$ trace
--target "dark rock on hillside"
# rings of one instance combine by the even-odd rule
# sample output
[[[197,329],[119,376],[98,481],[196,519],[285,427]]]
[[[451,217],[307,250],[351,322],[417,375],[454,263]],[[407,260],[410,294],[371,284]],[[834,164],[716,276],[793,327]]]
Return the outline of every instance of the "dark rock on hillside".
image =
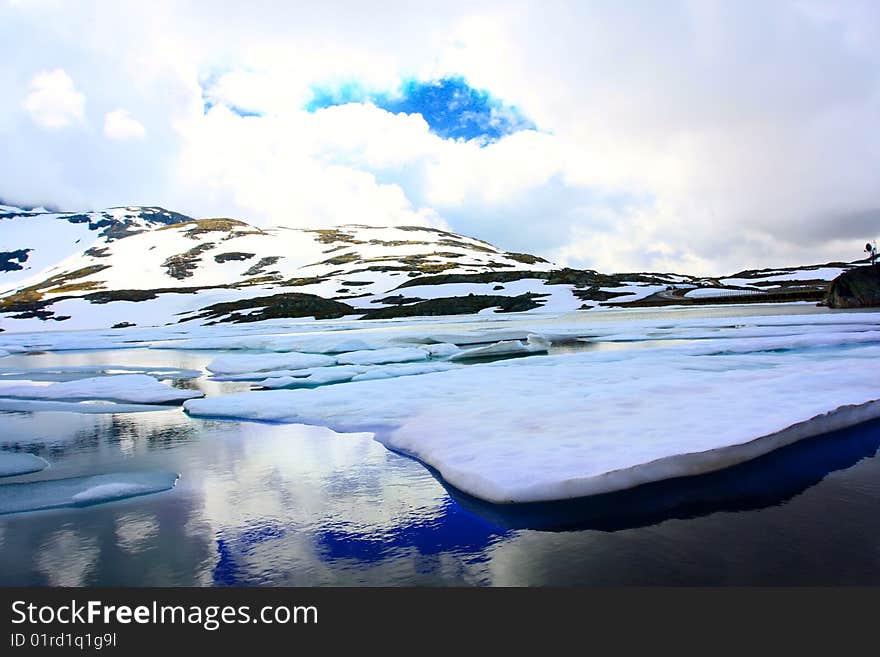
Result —
[[[633,292],[616,292],[602,291],[598,286],[594,286],[587,289],[574,289],[572,293],[574,296],[583,301],[606,301],[624,296],[631,296]]]
[[[228,261],[243,261],[252,258],[255,254],[251,253],[237,252],[230,252],[226,253],[220,254],[214,256],[214,261],[221,264]]]
[[[85,213],[77,213],[63,216],[68,222],[76,224],[84,223],[88,225],[89,229],[95,231],[102,229],[99,235],[106,238],[108,242],[144,232],[144,229],[131,219],[116,219],[107,212],[89,214]],[[159,207],[141,207],[130,209],[137,212],[141,219],[149,223],[168,226],[193,221],[191,217]],[[97,221],[94,217],[100,217]]]
[[[487,295],[470,295],[463,297],[450,297],[428,300],[408,305],[382,308],[368,311],[360,319],[385,319],[401,317],[456,315],[475,313],[487,308],[498,307],[500,312],[521,312],[540,307],[539,299],[543,296],[530,293],[526,293],[515,297]]]
[[[166,270],[169,276],[179,280],[193,276],[193,271],[197,268],[201,254],[213,248],[215,244],[211,242],[205,242],[183,253],[171,256],[164,261],[162,265]]]
[[[424,301],[424,299],[417,297],[406,297],[403,295],[399,294],[397,295],[393,295],[379,299],[372,300],[371,303],[378,304],[398,305],[411,304]]]
[[[203,308],[195,317],[203,319],[213,319],[224,322],[240,323],[260,321],[265,319],[284,318],[313,317],[317,319],[333,319],[356,313],[355,309],[348,304],[308,294],[296,293],[285,293],[230,302],[217,303]],[[190,317],[179,321],[187,321],[194,318]]]
[[[182,294],[194,294],[205,289],[209,289],[224,288],[226,286],[207,286],[202,288],[196,287],[184,287],[144,289],[105,290],[87,294],[82,297],[91,303],[100,305],[119,301],[140,302],[156,299],[161,294],[169,293]]]
[[[444,274],[414,278],[399,285],[396,289],[425,285],[436,285],[454,283],[508,283],[525,279],[544,280],[547,285],[571,285],[576,288],[621,286],[626,283],[668,284],[667,280],[654,275],[640,273],[602,274],[592,270],[580,270],[568,268],[562,268],[557,270],[547,271],[496,271],[473,274]]]
[[[507,283],[525,279],[545,279],[549,274],[545,272],[529,271],[500,271],[498,272],[488,272],[473,274],[446,274],[427,276],[420,276],[404,282],[395,289],[425,285],[439,285],[453,283]]]
[[[842,274],[832,281],[825,299],[826,305],[832,308],[880,307],[880,265],[855,267]]]
[[[22,263],[27,261],[29,252],[33,249],[25,248],[12,251],[0,252],[0,271],[14,271],[23,269]]]
[[[254,265],[244,272],[244,276],[256,276],[265,273],[266,268],[272,266],[280,260],[280,256],[270,256],[262,258]]]
[[[547,263],[548,261],[543,258],[529,254],[510,252],[506,252],[505,256],[521,263],[530,265],[538,263]]]

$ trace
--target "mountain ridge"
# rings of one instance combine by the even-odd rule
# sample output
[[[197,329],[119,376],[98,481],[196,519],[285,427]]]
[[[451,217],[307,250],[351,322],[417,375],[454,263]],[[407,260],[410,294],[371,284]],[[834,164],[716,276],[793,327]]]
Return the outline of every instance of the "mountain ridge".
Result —
[[[102,328],[195,322],[253,321],[281,317],[337,317],[351,315],[366,319],[481,312],[563,312],[629,305],[661,305],[769,299],[814,300],[821,297],[829,281],[855,263],[833,263],[801,267],[745,271],[721,278],[650,272],[610,274],[560,267],[536,255],[506,251],[480,239],[425,226],[376,227],[353,223],[326,228],[257,227],[240,220],[222,217],[198,219],[157,206],[122,206],[94,212],[54,212],[0,205],[0,328],[7,330],[42,330],[46,328]]]

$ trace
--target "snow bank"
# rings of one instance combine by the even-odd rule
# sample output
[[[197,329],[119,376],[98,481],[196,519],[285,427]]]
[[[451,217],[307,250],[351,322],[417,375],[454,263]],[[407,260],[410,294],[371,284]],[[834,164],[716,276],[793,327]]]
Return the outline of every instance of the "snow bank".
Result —
[[[0,514],[4,514],[76,506],[86,506],[164,491],[173,488],[178,478],[177,473],[161,472],[128,472],[24,483],[7,484],[0,486]]]
[[[49,463],[45,460],[32,454],[0,451],[0,477],[5,477],[38,472],[48,467]]]
[[[14,385],[0,387],[0,396],[12,398],[61,400],[103,400],[142,403],[166,403],[201,397],[204,393],[198,391],[177,389],[158,382],[155,378],[142,374],[130,374],[114,376],[95,377],[43,385],[30,384]]]
[[[558,500],[618,490],[661,479],[711,471],[753,458],[790,442],[880,416],[880,380],[870,363],[880,362],[880,332],[846,330],[846,320],[833,323],[824,317],[817,322],[799,320],[804,327],[826,326],[827,332],[811,330],[797,336],[791,317],[779,321],[790,335],[759,338],[708,340],[616,351],[589,351],[530,359],[516,359],[413,376],[403,385],[393,379],[362,381],[324,388],[246,393],[184,403],[191,415],[319,424],[341,431],[371,430],[390,448],[410,454],[436,469],[448,483],[480,499],[500,503]],[[731,320],[713,320],[717,328]],[[713,322],[700,322],[696,326],[709,327]]]

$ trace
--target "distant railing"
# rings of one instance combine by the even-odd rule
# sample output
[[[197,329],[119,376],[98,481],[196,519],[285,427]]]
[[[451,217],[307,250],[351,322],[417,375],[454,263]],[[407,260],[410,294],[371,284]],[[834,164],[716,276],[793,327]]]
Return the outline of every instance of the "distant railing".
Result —
[[[685,294],[684,298],[691,300],[696,299],[700,299],[735,296],[766,296],[768,293],[762,290],[733,290],[729,289],[721,290],[712,290],[704,288],[696,288],[705,290],[705,294],[693,295]]]
[[[794,289],[774,291],[744,290],[731,290],[719,291],[719,295],[695,297],[682,297],[687,301],[699,304],[726,303],[738,303],[803,301],[819,301],[825,298],[826,289],[807,288],[805,289]]]
[[[662,293],[655,294],[638,301],[624,302],[622,298],[599,304],[604,306],[625,307],[647,307],[679,304],[696,305],[787,302],[798,301],[822,301],[826,294],[826,288],[807,287],[801,288],[770,291],[752,290],[719,290],[717,295],[705,296],[666,296]]]

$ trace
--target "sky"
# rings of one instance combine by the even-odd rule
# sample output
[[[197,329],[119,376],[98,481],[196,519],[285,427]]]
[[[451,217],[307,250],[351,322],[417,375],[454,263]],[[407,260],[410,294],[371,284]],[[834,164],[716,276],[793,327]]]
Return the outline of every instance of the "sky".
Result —
[[[196,217],[229,216],[263,226],[320,227],[341,224],[436,226],[483,239],[508,250],[535,253],[563,265],[609,272],[658,271],[718,275],[746,269],[859,259],[866,241],[880,237],[880,2],[847,2],[727,0],[483,2],[278,2],[0,0],[0,90],[0,200],[80,211],[122,205],[158,205]]]

